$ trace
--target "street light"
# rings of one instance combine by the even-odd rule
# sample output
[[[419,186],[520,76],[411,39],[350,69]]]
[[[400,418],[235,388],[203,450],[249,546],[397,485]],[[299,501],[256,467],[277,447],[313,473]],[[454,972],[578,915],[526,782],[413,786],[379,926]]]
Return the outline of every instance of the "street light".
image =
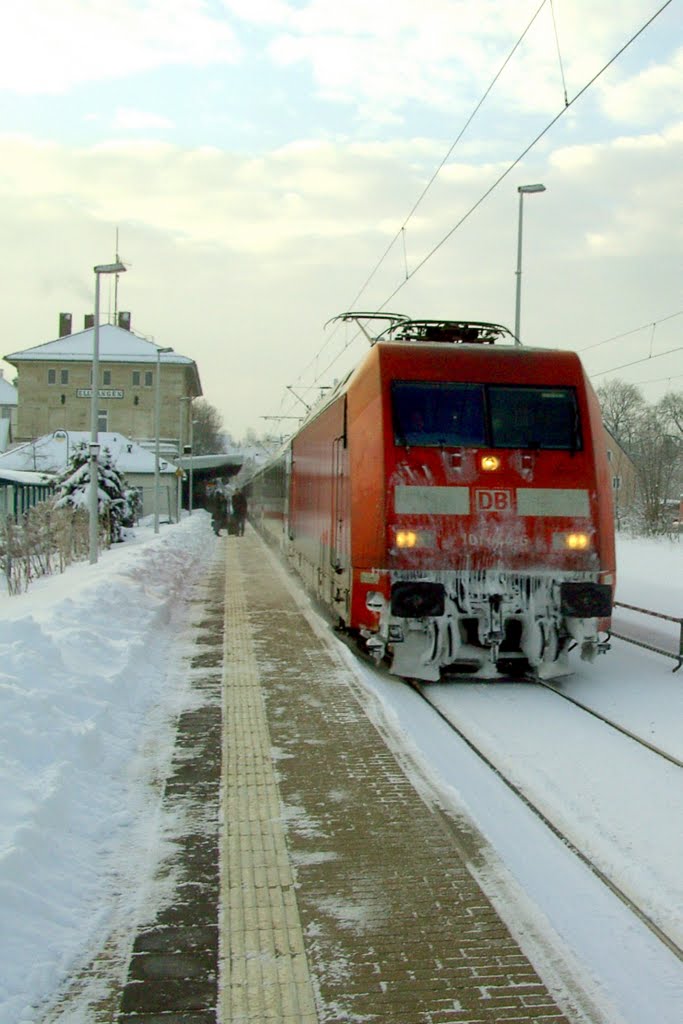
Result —
[[[193,396],[189,396],[185,395],[180,397],[179,402],[179,422],[178,445],[178,451],[179,461],[183,453],[183,443],[182,445],[184,431],[183,430],[183,403],[190,403],[189,412],[187,418],[191,420],[192,416],[192,411],[191,404],[193,400]],[[178,522],[181,522],[182,500],[182,476],[178,482]],[[188,439],[190,430],[188,426]]]
[[[194,420],[190,415],[190,455],[189,478],[189,515],[192,515],[193,507],[193,461],[194,455],[193,451],[194,437],[194,425],[200,421]]]
[[[155,387],[155,463],[154,518],[154,531],[156,535],[159,531],[159,504],[160,466],[159,467],[160,456],[160,357],[162,353],[169,353],[175,351],[170,347],[157,347],[156,360],[157,358],[157,365]]]
[[[544,192],[546,189],[544,184],[537,184],[518,186],[519,200],[518,237],[517,246],[516,291],[515,322],[515,343],[521,346],[520,333],[521,280],[522,268],[522,231],[523,209],[523,199],[525,194]]]
[[[105,274],[117,274],[126,272],[126,268],[120,261],[112,264],[94,266],[95,280],[95,300],[93,330],[93,348],[91,394],[91,426],[90,449],[89,533],[89,564],[95,564],[98,559],[98,497],[97,474],[97,457],[99,453],[98,433],[99,367],[99,326],[100,304],[100,275]]]

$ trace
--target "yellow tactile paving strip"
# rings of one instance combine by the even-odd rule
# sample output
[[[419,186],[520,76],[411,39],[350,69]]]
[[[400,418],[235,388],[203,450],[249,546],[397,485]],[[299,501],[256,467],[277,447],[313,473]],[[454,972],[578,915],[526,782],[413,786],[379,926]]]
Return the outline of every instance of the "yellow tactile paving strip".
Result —
[[[219,1020],[222,1024],[268,1024],[314,1024],[318,1021],[289,860],[282,826],[279,793],[272,762],[271,741],[247,611],[237,543],[227,545],[224,646],[223,767],[221,787],[221,924]]]

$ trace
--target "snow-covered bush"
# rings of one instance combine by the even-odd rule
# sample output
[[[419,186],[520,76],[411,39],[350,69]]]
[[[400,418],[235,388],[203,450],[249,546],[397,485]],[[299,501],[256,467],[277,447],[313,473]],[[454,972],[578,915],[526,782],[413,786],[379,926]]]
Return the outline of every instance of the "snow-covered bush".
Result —
[[[126,522],[129,510],[125,496],[125,483],[122,474],[115,468],[109,448],[103,448],[97,461],[98,481],[98,517],[106,528],[109,544],[122,540],[122,529]],[[83,442],[76,445],[66,468],[56,482],[56,494],[55,507],[60,508],[67,507],[89,509],[90,470],[88,445]]]
[[[122,525],[125,527],[133,527],[139,520],[142,515],[143,509],[143,501],[141,489],[134,487],[129,487],[124,490],[123,495],[124,504]]]
[[[62,572],[70,563],[87,558],[89,547],[89,527],[87,511],[80,509],[56,508],[53,501],[44,501],[27,510],[16,522],[10,517],[0,522],[0,570],[5,576],[9,593],[20,593],[26,590],[33,579],[56,572]]]

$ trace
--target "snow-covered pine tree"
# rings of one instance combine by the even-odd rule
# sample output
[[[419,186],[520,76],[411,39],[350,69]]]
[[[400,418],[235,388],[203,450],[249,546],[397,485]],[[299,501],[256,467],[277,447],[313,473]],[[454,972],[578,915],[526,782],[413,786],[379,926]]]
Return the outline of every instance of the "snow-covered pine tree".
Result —
[[[124,498],[125,484],[123,477],[114,466],[110,450],[104,447],[100,453],[98,461],[98,517],[107,523],[110,544],[122,540],[122,528],[125,515],[125,502]],[[88,444],[81,442],[75,446],[66,468],[56,482],[56,507],[88,508],[90,476]]]

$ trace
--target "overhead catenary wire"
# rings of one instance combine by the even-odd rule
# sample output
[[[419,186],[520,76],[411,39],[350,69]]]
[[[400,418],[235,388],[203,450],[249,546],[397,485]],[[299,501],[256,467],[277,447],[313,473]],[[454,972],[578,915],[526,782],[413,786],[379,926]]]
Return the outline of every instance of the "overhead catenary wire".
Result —
[[[409,275],[409,279],[416,275],[475,211],[567,112],[596,82],[642,34],[657,17],[671,4],[673,0],[666,0],[663,4],[595,74],[591,77],[562,110],[558,112],[538,134],[508,166],[494,182],[460,219],[423,258]],[[392,300],[405,285],[405,281],[399,284],[379,308],[381,310]]]
[[[646,362],[650,362],[661,357],[683,351],[683,346],[676,347],[654,355],[651,354],[643,358],[626,363],[620,365],[609,369],[596,372],[590,374],[591,379],[609,373]]]
[[[550,0],[550,5],[554,32],[558,59],[562,81],[565,105],[568,106],[568,96],[563,64],[558,33],[553,0]]]
[[[543,0],[506,57],[454,140],[427,182],[399,228],[351,301],[345,308],[353,309],[394,247],[398,239],[402,237],[406,281],[411,277],[408,268],[406,241],[406,228],[460,141],[522,43],[544,7],[550,0]],[[336,324],[326,341],[320,346],[315,355],[304,368],[297,379],[298,382],[316,362],[332,342],[340,326]],[[346,350],[348,344],[342,348],[342,352]]]
[[[654,328],[661,324],[677,317],[683,315],[683,310],[682,310],[654,321],[649,322],[640,326],[610,337],[601,341],[593,343],[576,350],[578,352],[585,352],[617,340],[630,336],[648,328]]]
[[[666,0],[661,5],[616,52],[579,90],[530,142],[466,212],[432,248],[405,277],[375,311],[379,312],[386,308],[392,300],[425,266],[457,231],[498,187],[567,112],[602,76],[663,12],[673,1]],[[319,373],[314,379],[314,383],[326,374],[359,335],[358,331]],[[384,255],[370,274],[354,301],[362,294],[401,232],[400,229]],[[452,151],[458,139],[453,145],[411,211],[409,218],[413,214],[427,190]],[[302,376],[310,366],[315,364],[331,340],[330,338],[320,349],[302,372]],[[493,84],[493,82],[474,111],[478,110]],[[533,21],[545,4],[541,4],[534,17]],[[521,37],[510,56],[521,42]]]

